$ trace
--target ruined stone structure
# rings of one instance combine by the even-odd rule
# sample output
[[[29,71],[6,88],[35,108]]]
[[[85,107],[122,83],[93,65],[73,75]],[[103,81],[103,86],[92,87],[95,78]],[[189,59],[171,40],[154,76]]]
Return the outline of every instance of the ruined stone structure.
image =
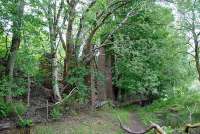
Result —
[[[112,55],[110,55],[106,54],[105,48],[102,47],[99,51],[98,61],[97,66],[99,71],[104,78],[104,80],[97,80],[97,91],[99,100],[103,101],[108,99],[113,100],[114,93],[113,93],[112,76]]]

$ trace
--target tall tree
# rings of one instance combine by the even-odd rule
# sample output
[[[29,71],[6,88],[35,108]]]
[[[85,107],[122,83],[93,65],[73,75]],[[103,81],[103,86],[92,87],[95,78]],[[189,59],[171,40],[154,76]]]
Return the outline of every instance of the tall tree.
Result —
[[[17,0],[16,3],[17,4],[13,3],[15,6],[14,5],[13,12],[13,18],[12,33],[13,33],[11,45],[10,51],[7,63],[7,68],[6,73],[9,77],[9,81],[12,82],[13,78],[13,75],[15,63],[17,55],[17,52],[20,46],[21,38],[21,32],[22,22],[24,10],[24,0]],[[7,97],[7,101],[11,101],[12,99],[11,90],[10,88],[9,95]]]
[[[180,18],[180,19],[177,26],[178,28],[179,29],[180,29],[187,39],[187,40],[186,44],[188,45],[188,49],[186,53],[194,59],[197,73],[199,82],[200,80],[200,65],[199,46],[200,48],[199,40],[200,34],[199,30],[200,26],[199,20],[200,14],[200,1],[198,0],[189,0],[185,1],[175,0],[172,2],[177,6],[178,10],[178,15]]]
[[[141,11],[139,14],[132,18],[127,22],[128,26],[122,28],[119,32],[114,34],[114,40],[113,46],[109,51],[113,51],[116,56],[115,61],[114,76],[113,83],[122,91],[126,93],[130,96],[130,94],[137,95],[137,97],[144,97],[150,99],[150,100],[155,99],[158,97],[172,92],[172,87],[183,83],[186,81],[182,81],[186,75],[183,60],[186,56],[177,52],[182,51],[186,51],[187,47],[181,47],[184,42],[183,37],[177,34],[175,37],[174,30],[170,29],[169,25],[173,21],[173,17],[170,10],[164,8],[159,6],[152,3],[146,9]],[[120,15],[116,17],[120,18]],[[163,16],[161,18],[157,16]]]
[[[59,77],[58,62],[57,53],[59,45],[58,36],[60,27],[62,27],[58,24],[62,21],[64,21],[63,17],[62,19],[61,17],[64,11],[64,0],[44,0],[42,1],[36,1],[36,2],[41,10],[42,8],[42,11],[46,20],[47,25],[49,33],[49,44],[51,51],[50,53],[51,57],[51,76],[52,74],[51,80],[54,96],[55,99],[59,101],[61,100],[61,96],[59,86],[59,81],[58,83]]]

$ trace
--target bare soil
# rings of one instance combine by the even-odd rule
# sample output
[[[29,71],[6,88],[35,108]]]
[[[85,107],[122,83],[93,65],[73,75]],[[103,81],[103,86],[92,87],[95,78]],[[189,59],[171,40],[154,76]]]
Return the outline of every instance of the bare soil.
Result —
[[[142,123],[136,113],[132,113],[131,117],[132,115],[131,122],[131,127],[130,128],[135,132],[140,132],[144,130],[145,130],[144,124]]]

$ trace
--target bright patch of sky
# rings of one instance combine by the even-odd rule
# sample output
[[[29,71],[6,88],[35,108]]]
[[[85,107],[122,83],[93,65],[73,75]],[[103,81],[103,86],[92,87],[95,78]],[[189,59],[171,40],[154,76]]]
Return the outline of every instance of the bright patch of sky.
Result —
[[[162,7],[166,7],[170,9],[171,9],[172,13],[174,16],[175,21],[173,22],[174,26],[178,29],[180,29],[180,23],[181,19],[185,19],[184,18],[188,20],[190,23],[191,21],[191,14],[189,13],[183,15],[179,12],[178,11],[178,10],[175,4],[173,3],[167,2],[164,0],[157,0],[156,4],[157,3],[159,5],[164,6]],[[185,33],[188,38],[189,42],[190,46],[191,45],[188,50],[188,52],[194,54],[194,51],[192,46],[194,46],[194,43],[192,39],[192,33],[189,31]]]

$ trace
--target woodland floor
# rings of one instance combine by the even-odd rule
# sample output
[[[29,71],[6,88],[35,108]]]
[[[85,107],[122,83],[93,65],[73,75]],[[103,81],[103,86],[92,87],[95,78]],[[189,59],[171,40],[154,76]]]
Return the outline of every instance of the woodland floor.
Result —
[[[137,115],[132,111],[134,110],[126,109],[113,109],[108,108],[94,112],[86,113],[78,113],[68,117],[62,119],[58,121],[47,123],[38,124],[31,128],[30,133],[33,134],[124,134],[124,133],[120,128],[118,118],[117,120],[117,115],[120,117],[124,124],[125,124],[135,131],[140,131],[144,129],[144,127]],[[0,131],[0,134],[26,134],[23,130],[15,129],[11,129],[13,130],[8,130],[1,133]]]
[[[130,126],[131,124],[131,129],[135,131],[136,132],[140,132],[144,130],[145,130],[144,124],[141,122],[137,114],[133,112],[132,114],[131,112],[132,119],[131,117],[131,122]]]
[[[31,134],[124,134],[124,133],[121,129],[119,124],[118,117],[119,116],[123,122],[125,124],[135,131],[141,131],[145,128],[143,124],[134,110],[134,106],[130,106],[126,108],[119,108],[121,109],[115,108],[117,109],[109,107],[111,106],[106,106],[94,112],[90,112],[90,110],[86,110],[70,111],[70,115],[69,113],[65,113],[65,114],[61,119],[57,120],[50,120],[50,122],[46,123],[46,107],[45,109],[46,103],[46,99],[43,97],[41,97],[42,89],[36,88],[35,89],[37,90],[32,90],[31,97],[31,103],[30,101],[31,106],[26,113],[25,117],[28,118],[32,119],[35,124],[30,130]],[[1,131],[0,130],[0,134],[29,134],[22,129],[9,129],[11,130]],[[39,107],[45,107],[41,109],[36,109]],[[2,120],[0,123],[3,122],[3,123],[8,122]],[[45,96],[45,92],[42,95]],[[36,123],[38,122],[44,122],[42,123]],[[13,121],[16,122],[16,120]],[[40,99],[43,98],[45,99]]]

